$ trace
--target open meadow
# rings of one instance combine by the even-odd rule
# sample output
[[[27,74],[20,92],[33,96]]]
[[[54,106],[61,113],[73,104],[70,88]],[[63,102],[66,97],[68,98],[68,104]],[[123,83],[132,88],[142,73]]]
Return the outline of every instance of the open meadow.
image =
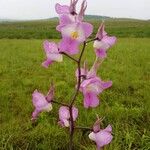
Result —
[[[53,80],[56,87],[56,96],[59,101],[68,101],[72,94],[75,82],[74,72],[76,68],[75,64],[66,58],[65,58],[63,63],[56,63],[48,69],[41,67],[41,63],[44,58],[42,47],[41,47],[43,40],[12,40],[4,39],[0,41],[0,87],[1,125],[1,138],[1,145],[0,149],[7,150],[5,149],[23,150],[28,149],[53,150],[57,149],[66,150],[68,137],[66,129],[66,131],[57,125],[57,119],[56,117],[58,106],[54,106],[53,110],[50,114],[44,113],[40,116],[36,125],[32,126],[30,121],[31,113],[33,109],[31,101],[31,94],[36,88],[45,93],[49,87],[50,82]],[[119,38],[117,45],[110,50],[108,58],[102,65],[99,74],[104,79],[111,79],[113,82],[113,87],[105,92],[100,96],[102,102],[101,106],[96,109],[85,110],[82,105],[83,101],[82,95],[80,95],[76,104],[81,110],[77,123],[81,125],[90,126],[95,120],[95,115],[98,114],[104,118],[105,115],[104,126],[110,123],[113,127],[113,132],[114,138],[112,144],[106,148],[112,150],[150,150],[150,128],[149,124],[150,120],[149,98],[149,76],[150,70],[148,62],[150,58],[149,54],[150,44],[150,39],[146,38]],[[94,150],[94,146],[88,138],[86,133],[82,135],[80,132],[76,132],[77,135],[75,139],[76,149],[89,150]],[[89,66],[91,65],[95,57],[92,52],[92,45],[90,44],[86,52],[84,59],[87,57],[89,58]]]
[[[37,89],[46,94],[50,84],[53,81],[55,85],[56,92],[55,97],[59,102],[66,102],[72,97],[76,80],[74,72],[75,72],[77,66],[72,61],[65,57],[63,63],[55,63],[47,69],[43,68],[41,64],[45,58],[44,52],[42,46],[44,39],[49,38],[56,38],[51,40],[58,41],[59,35],[56,33],[55,28],[56,22],[42,21],[36,22],[27,22],[5,23],[0,23],[0,109],[0,150],[67,150],[68,143],[68,134],[67,129],[63,129],[57,124],[58,118],[58,110],[59,106],[53,104],[53,110],[49,113],[42,113],[38,119],[37,123],[32,125],[30,120],[33,109],[32,102],[32,92]],[[101,105],[95,109],[88,109],[83,108],[83,98],[81,92],[75,104],[81,111],[77,120],[77,124],[85,126],[92,126],[97,114],[101,117],[105,117],[103,123],[103,127],[111,124],[113,128],[113,135],[114,137],[112,143],[105,148],[105,150],[150,150],[150,96],[149,92],[150,88],[150,29],[149,31],[150,21],[111,21],[106,22],[106,30],[112,34],[119,37],[116,45],[108,52],[108,58],[104,62],[98,72],[103,80],[113,80],[113,87],[105,91],[100,95]],[[80,132],[76,131],[76,135],[74,140],[75,146],[75,150],[95,150],[95,145],[88,139],[88,132]],[[93,51],[93,47],[91,42],[86,50],[83,62],[87,57],[89,67],[91,66],[95,58]],[[95,20],[95,27],[98,27],[98,23]]]
[[[15,39],[47,39],[45,38],[54,39],[58,39],[61,37],[60,36],[59,32],[56,32],[56,25],[58,24],[58,20],[42,20],[38,21],[18,22],[6,22],[0,23],[0,39],[4,38]],[[150,21],[139,20],[125,19],[108,19],[110,20],[105,20],[106,29],[109,34],[114,35],[117,37],[142,37],[140,38],[146,37],[150,37]],[[94,31],[93,36],[95,35],[100,24],[101,20],[91,20],[91,19],[87,21],[90,22],[94,25]]]

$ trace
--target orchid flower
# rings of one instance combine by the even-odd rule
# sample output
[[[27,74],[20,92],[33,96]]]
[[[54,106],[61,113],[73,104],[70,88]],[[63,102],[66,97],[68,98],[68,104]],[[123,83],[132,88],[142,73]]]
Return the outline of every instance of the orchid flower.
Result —
[[[71,0],[70,5],[70,6],[65,5],[61,5],[57,3],[55,6],[55,9],[56,11],[59,15],[59,24],[56,28],[57,30],[61,32],[62,27],[64,27],[69,24],[71,24],[77,22],[81,22],[83,19],[84,14],[87,7],[87,3],[86,0],[83,0],[82,5],[81,3],[81,8],[79,14],[77,14],[76,9],[76,7],[78,0]]]
[[[55,9],[57,13],[57,14],[61,15],[59,14],[72,14],[72,15],[76,14],[76,7],[78,0],[71,0],[70,2],[70,6],[66,5],[60,5],[58,2],[55,6]]]
[[[45,41],[44,44],[44,48],[46,55],[47,59],[42,63],[43,67],[48,68],[48,66],[54,62],[54,61],[58,62],[62,62],[63,61],[63,57],[61,53],[60,55],[57,45],[53,42]]]
[[[51,103],[54,96],[54,87],[52,86],[49,91],[47,95],[48,96],[45,96],[41,93],[36,90],[33,92],[32,97],[32,101],[35,108],[34,112],[32,114],[32,119],[30,120],[36,120],[39,114],[44,111],[46,112],[50,112],[52,109],[52,105]]]
[[[76,9],[76,5],[78,1],[79,0],[71,0],[71,2],[70,6],[66,6],[66,5],[61,6],[60,4],[56,4],[55,8],[57,13],[60,15],[59,20],[59,24],[56,29],[61,32],[62,38],[62,39],[59,44],[59,46],[60,52],[64,52],[72,55],[75,54],[77,54],[79,51],[79,45],[83,42],[91,35],[93,30],[93,26],[90,23],[82,22],[84,14],[85,11],[87,7],[86,0],[84,0],[82,4],[81,3],[81,8],[79,14],[77,14]]]
[[[112,36],[108,36],[104,29],[104,25],[102,22],[101,26],[100,26],[96,36],[97,41],[96,39],[94,43],[95,52],[96,50],[96,55],[101,58],[106,58],[107,56],[107,50],[114,45],[116,41],[116,37]]]
[[[90,139],[95,142],[97,146],[97,150],[100,150],[100,148],[104,147],[104,146],[109,144],[112,140],[113,137],[111,133],[112,133],[112,129],[111,125],[109,125],[104,129],[100,129],[100,120],[98,120],[94,123],[93,128],[93,132],[90,133],[89,136]]]
[[[99,100],[98,95],[104,91],[102,90],[104,90],[112,86],[112,81],[106,81],[106,82],[101,80],[101,78],[97,77],[96,74],[98,67],[100,64],[98,60],[97,58],[94,64],[90,70],[91,71],[88,71],[86,66],[84,64],[84,68],[81,68],[81,76],[84,76],[84,80],[83,78],[80,86],[80,91],[83,93],[84,97],[84,107],[86,108],[93,107],[97,107],[99,104]],[[78,71],[77,69],[76,73],[77,81],[78,79]]]
[[[59,110],[59,120],[61,121],[57,122],[63,127],[69,127],[70,125],[70,121],[69,123],[70,117],[69,107],[63,106],[61,106]],[[78,109],[75,107],[72,108],[73,121],[75,121],[77,119],[78,115]]]
[[[86,79],[81,83],[80,87],[80,91],[83,93],[84,97],[84,107],[87,108],[92,107],[96,107],[100,104],[99,103],[98,95],[104,91],[102,90],[104,90],[112,86],[112,82],[111,81],[105,82],[101,80],[101,79],[97,77],[92,77],[94,78]]]
[[[93,26],[91,24],[84,22],[77,22],[79,23],[74,23],[66,25],[66,26],[61,29],[62,39],[60,43],[59,42],[59,47],[60,51],[65,52],[69,54],[77,54],[79,51],[79,45],[87,39],[91,34],[93,30]]]
[[[78,1],[79,0],[71,0],[70,5],[71,6],[64,5],[60,5],[58,2],[55,6],[55,9],[56,11],[59,15],[59,25],[55,28],[59,31],[61,31],[61,28],[65,26],[66,25],[76,22],[76,13],[77,15],[76,10],[76,5]]]

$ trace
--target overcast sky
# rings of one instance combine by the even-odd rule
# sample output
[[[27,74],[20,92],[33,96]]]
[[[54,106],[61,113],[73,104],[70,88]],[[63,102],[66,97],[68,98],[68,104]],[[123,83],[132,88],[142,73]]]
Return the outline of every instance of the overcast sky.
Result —
[[[59,2],[60,3],[65,4],[69,4],[70,0],[0,0],[0,19],[15,19],[24,20],[29,19],[27,20],[34,19],[42,19],[56,16],[55,10],[54,9],[55,3]],[[86,14],[97,15],[101,15],[115,17],[137,18],[140,19],[150,19],[150,0],[87,0],[88,4],[88,8],[87,9]],[[83,0],[79,0],[80,2]]]

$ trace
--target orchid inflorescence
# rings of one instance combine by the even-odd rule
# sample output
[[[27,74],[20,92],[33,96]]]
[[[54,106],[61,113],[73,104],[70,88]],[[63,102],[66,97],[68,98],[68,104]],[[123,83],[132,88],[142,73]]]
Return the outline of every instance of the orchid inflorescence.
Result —
[[[96,35],[94,39],[87,40],[93,32],[93,27],[90,23],[84,22],[84,17],[85,11],[87,7],[87,3],[86,0],[83,0],[79,14],[76,10],[76,6],[79,0],[71,0],[70,5],[61,5],[57,3],[55,7],[56,11],[59,16],[59,24],[56,28],[61,34],[62,38],[59,43],[51,42],[50,43],[47,39],[44,43],[44,48],[46,56],[46,60],[42,64],[43,67],[48,68],[52,63],[57,62],[63,62],[63,55],[68,57],[76,63],[78,67],[76,71],[75,70],[75,75],[77,79],[77,84],[75,87],[75,93],[72,99],[70,104],[65,104],[61,102],[54,101],[54,85],[52,84],[48,93],[46,96],[36,90],[32,93],[32,101],[35,108],[34,112],[32,114],[32,121],[36,120],[40,113],[45,111],[48,112],[52,110],[52,104],[57,104],[61,106],[59,109],[59,119],[58,124],[62,127],[68,127],[70,132],[70,142],[69,146],[70,150],[74,149],[73,148],[73,141],[74,129],[79,128],[74,123],[78,116],[78,108],[74,106],[74,104],[79,92],[82,92],[84,97],[83,104],[85,108],[94,108],[98,106],[100,102],[98,96],[100,94],[106,89],[110,88],[112,85],[112,81],[104,81],[99,77],[97,75],[98,68],[107,56],[107,51],[110,47],[114,45],[116,41],[116,37],[110,36],[105,32],[104,27],[104,23],[101,24]],[[101,129],[100,126],[102,120],[98,117],[92,128],[80,127],[80,129],[86,129],[90,131],[89,138],[96,143],[98,150],[111,142],[112,138],[113,138],[112,133],[112,128],[109,124],[105,129]],[[92,69],[88,69],[85,61],[82,69],[81,65],[82,57],[86,48],[87,44],[94,41],[93,45],[96,56],[95,62],[91,68]],[[83,43],[83,47],[79,56],[78,60],[71,56],[80,52],[79,47]]]

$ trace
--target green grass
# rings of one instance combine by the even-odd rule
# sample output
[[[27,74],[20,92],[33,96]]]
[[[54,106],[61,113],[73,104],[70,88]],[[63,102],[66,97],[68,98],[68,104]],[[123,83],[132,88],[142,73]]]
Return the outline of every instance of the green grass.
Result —
[[[24,22],[4,23],[0,23],[0,39],[4,38],[17,39],[36,39],[55,38],[60,38],[60,34],[57,32],[56,31],[56,26],[58,23],[57,21],[47,20],[35,21]],[[133,19],[127,20],[115,19],[105,20],[106,28],[106,30],[109,34],[114,35],[118,37],[150,37],[150,21],[132,20]],[[94,37],[100,24],[101,20],[95,20],[91,21],[90,22],[95,26],[93,35]]]
[[[1,114],[0,121],[0,150],[25,150],[29,149],[44,150],[67,150],[68,134],[67,129],[62,129],[57,125],[58,115],[58,106],[54,104],[52,113],[42,113],[40,116],[36,125],[32,126],[30,119],[33,108],[31,100],[31,95],[34,90],[38,89],[44,93],[46,93],[52,80],[55,84],[56,90],[56,100],[65,102],[69,101],[73,93],[76,80],[74,76],[74,72],[76,68],[75,64],[66,58],[64,58],[64,63],[55,63],[48,69],[41,68],[41,64],[44,59],[44,53],[42,49],[42,40],[4,40],[0,40],[0,116]],[[113,87],[103,93],[100,97],[101,101],[101,105],[95,109],[87,110],[83,108],[83,98],[81,93],[79,96],[76,105],[80,110],[77,124],[85,126],[91,126],[95,120],[97,114],[105,119],[102,126],[105,127],[109,124],[112,124],[114,138],[111,144],[105,149],[110,150],[150,150],[150,102],[149,89],[150,85],[149,81],[150,77],[150,69],[149,64],[150,56],[149,52],[150,48],[150,39],[146,38],[119,38],[116,46],[109,51],[108,58],[102,65],[98,73],[104,80],[111,79],[113,82]],[[88,138],[88,133],[83,134],[77,131],[76,136],[74,140],[75,144],[75,150],[94,150],[95,146]],[[88,63],[90,67],[94,59],[92,45],[89,45],[86,51],[84,59],[88,57]]]

